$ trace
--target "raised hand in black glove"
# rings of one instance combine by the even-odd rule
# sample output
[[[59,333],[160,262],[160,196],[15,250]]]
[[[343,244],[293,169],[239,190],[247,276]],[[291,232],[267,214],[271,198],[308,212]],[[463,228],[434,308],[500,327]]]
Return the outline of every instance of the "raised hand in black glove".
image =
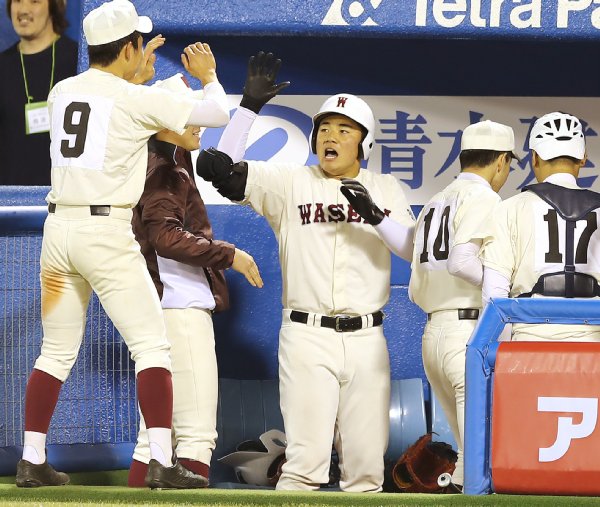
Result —
[[[256,56],[251,56],[249,60],[246,80],[240,105],[258,114],[260,110],[268,101],[279,93],[283,89],[290,85],[289,81],[283,82],[279,84],[274,84],[281,64],[281,60],[275,58],[273,54],[260,51]]]
[[[379,225],[385,216],[384,212],[379,209],[375,204],[366,188],[362,184],[355,180],[351,179],[342,179],[341,192],[347,199],[354,209],[365,221],[371,225]]]

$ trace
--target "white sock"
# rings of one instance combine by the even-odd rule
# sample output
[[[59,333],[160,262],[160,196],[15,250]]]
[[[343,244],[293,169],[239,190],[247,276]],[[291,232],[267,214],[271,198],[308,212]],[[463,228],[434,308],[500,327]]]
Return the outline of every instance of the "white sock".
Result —
[[[23,459],[34,464],[43,464],[46,460],[46,453],[45,449],[46,441],[46,435],[47,434],[29,431],[24,431],[24,438]]]
[[[172,466],[172,451],[171,428],[163,428],[155,427],[153,428],[147,428],[151,457],[156,460],[164,466]]]

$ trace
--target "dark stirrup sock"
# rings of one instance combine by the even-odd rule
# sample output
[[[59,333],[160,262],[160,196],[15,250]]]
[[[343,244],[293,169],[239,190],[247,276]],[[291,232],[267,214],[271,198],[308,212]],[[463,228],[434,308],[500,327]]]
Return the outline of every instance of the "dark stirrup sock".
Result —
[[[25,431],[29,431],[47,434],[51,419],[57,403],[61,388],[63,383],[55,377],[41,370],[33,369],[27,384],[25,396]]]
[[[170,372],[163,368],[154,367],[140,371],[137,376],[137,391],[140,408],[143,415],[147,428],[172,428],[173,396],[172,377]]]

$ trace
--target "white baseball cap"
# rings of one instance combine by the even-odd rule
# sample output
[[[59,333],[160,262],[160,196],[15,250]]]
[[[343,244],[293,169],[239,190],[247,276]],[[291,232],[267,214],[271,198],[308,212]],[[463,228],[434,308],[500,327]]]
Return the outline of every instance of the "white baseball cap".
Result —
[[[503,152],[510,152],[512,157],[518,160],[521,160],[514,152],[515,148],[514,133],[511,127],[489,120],[485,120],[469,125],[464,129],[461,140],[461,151],[468,150],[487,150]]]
[[[194,99],[199,100],[204,97],[204,90],[193,90],[189,85],[182,73],[177,73],[164,80],[158,80],[152,85],[173,92],[182,94]]]
[[[143,33],[148,33],[152,31],[152,22],[149,17],[143,16],[138,16],[134,5],[128,0],[114,0],[104,3],[97,8],[88,13],[83,20],[83,28],[86,41],[91,46],[101,45],[116,41],[131,34],[136,31]]]
[[[562,156],[569,156],[579,160],[584,159],[586,150],[585,143],[585,138],[580,120],[574,116],[560,112],[553,112],[540,117],[534,124],[531,130],[529,140],[529,148],[536,151],[542,160],[548,160]]]

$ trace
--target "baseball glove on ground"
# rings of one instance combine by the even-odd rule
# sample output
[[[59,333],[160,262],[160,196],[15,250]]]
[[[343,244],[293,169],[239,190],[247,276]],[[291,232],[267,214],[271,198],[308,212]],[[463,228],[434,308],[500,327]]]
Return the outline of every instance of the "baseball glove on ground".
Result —
[[[441,493],[445,489],[438,484],[438,478],[445,473],[450,473],[454,472],[457,454],[450,445],[444,442],[433,442],[431,432],[419,438],[413,445],[408,448],[395,465],[392,472],[392,477],[397,490],[401,492],[418,493]]]

